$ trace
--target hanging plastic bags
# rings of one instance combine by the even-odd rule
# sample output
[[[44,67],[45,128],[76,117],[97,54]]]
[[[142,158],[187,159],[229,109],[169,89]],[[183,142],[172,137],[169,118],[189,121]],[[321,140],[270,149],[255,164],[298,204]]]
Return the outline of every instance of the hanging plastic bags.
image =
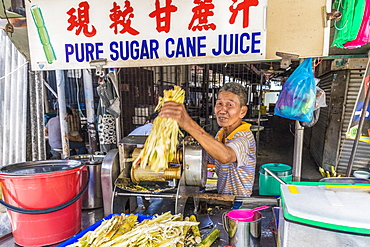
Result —
[[[274,114],[283,117],[304,122],[309,122],[312,120],[313,114],[316,98],[316,87],[312,67],[312,58],[307,58],[300,64],[287,80],[283,86],[282,90],[280,94],[275,107]]]
[[[338,9],[338,11],[342,12],[342,17],[339,21],[335,21],[334,24],[335,29],[334,38],[332,45],[337,47],[344,48],[344,44],[349,41],[356,39],[358,33],[363,19],[365,7],[365,0],[336,0],[333,4],[333,9]]]
[[[357,48],[370,42],[370,0],[366,0],[366,5],[364,15],[360,29],[357,36],[355,40],[350,41],[346,43],[345,43],[344,47],[350,49],[352,49]]]
[[[323,107],[327,107],[326,100],[326,96],[325,91],[317,86],[318,82],[319,84],[320,79],[316,78],[315,77],[316,91],[316,97],[312,120],[309,122],[300,122],[301,126],[306,127],[312,127],[318,122],[320,114],[320,108]]]

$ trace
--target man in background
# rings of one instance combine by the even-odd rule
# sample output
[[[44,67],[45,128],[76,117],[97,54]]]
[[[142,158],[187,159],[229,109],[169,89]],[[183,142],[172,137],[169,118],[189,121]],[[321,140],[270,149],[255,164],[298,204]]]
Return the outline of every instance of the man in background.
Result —
[[[48,136],[50,148],[51,148],[51,152],[53,155],[52,159],[53,158],[59,159],[60,157],[61,159],[60,154],[57,150],[62,148],[62,142],[60,122],[60,116],[58,115],[55,117],[50,119],[46,125],[45,128],[45,135]],[[74,149],[72,150],[78,149],[77,154],[86,154],[87,152],[85,144],[82,138],[78,136],[74,136],[69,133],[68,132],[69,145],[70,149]],[[66,116],[65,121],[66,121],[73,116],[73,113],[71,109],[67,107],[66,112]]]
[[[158,116],[158,112],[154,112],[149,118],[147,122],[147,123],[142,126],[138,127],[131,132],[128,136],[149,136],[150,132],[151,131],[154,119]]]

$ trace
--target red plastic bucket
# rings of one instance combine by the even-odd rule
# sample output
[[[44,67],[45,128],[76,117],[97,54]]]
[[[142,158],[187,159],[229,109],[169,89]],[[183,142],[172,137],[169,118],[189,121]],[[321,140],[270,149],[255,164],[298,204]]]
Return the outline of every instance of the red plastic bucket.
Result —
[[[41,246],[54,244],[70,238],[81,230],[81,216],[82,206],[80,197],[83,193],[83,178],[82,174],[87,172],[85,165],[79,161],[71,160],[52,160],[48,161],[41,161],[27,162],[8,165],[0,168],[0,181],[4,199],[1,203],[5,205],[8,209],[15,243],[24,246]]]

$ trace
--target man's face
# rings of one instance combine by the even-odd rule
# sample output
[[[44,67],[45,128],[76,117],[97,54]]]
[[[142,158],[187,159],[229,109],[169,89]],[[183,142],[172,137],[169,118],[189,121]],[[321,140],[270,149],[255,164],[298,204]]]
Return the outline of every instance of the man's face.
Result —
[[[218,99],[216,100],[216,104],[214,109],[216,116],[218,125],[224,128],[231,127],[236,128],[240,124],[240,120],[244,117],[247,111],[247,107],[242,105],[242,108],[240,104],[239,97],[235,94],[227,91],[223,91],[218,94]]]

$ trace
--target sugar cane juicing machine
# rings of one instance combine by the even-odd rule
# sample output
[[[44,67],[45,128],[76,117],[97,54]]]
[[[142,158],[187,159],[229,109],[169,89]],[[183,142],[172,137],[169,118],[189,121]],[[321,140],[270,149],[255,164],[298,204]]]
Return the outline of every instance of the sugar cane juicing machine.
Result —
[[[194,206],[194,211],[196,211],[199,200],[199,192],[206,186],[207,172],[207,165],[203,160],[203,149],[197,142],[192,139],[184,139],[178,146],[175,157],[172,162],[169,162],[167,169],[158,172],[152,171],[149,167],[143,168],[139,166],[133,166],[133,163],[138,156],[146,141],[147,136],[127,136],[120,141],[118,150],[119,158],[120,174],[114,181],[114,186],[112,195],[111,206],[109,213],[117,213],[127,209],[131,212],[138,212],[138,201],[142,200],[144,204],[139,206],[150,207],[149,204],[161,198],[165,200],[165,205],[159,205],[166,210],[170,209],[174,213],[184,213],[185,204],[188,198],[193,198]],[[162,213],[152,211],[149,213]]]

